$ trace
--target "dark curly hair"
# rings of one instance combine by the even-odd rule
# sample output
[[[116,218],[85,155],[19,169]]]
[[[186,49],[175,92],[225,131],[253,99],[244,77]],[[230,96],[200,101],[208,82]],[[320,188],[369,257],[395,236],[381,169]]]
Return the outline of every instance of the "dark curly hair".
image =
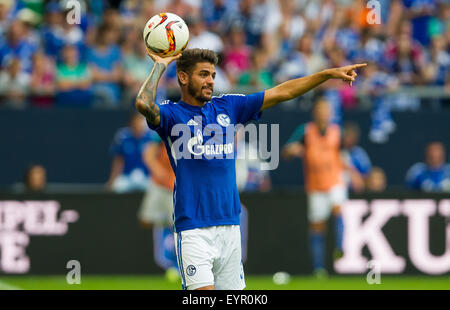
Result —
[[[204,62],[208,62],[216,66],[218,62],[218,57],[214,51],[207,49],[194,48],[192,49],[188,49],[182,52],[182,56],[178,59],[176,64],[177,72],[182,71],[191,74],[193,69],[197,63]]]

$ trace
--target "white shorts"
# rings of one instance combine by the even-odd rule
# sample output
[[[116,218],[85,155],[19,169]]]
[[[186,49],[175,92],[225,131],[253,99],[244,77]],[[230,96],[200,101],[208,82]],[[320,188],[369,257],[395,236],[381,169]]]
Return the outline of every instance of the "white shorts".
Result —
[[[343,185],[339,184],[332,187],[328,192],[312,192],[308,194],[308,221],[311,223],[321,222],[326,221],[329,217],[333,208],[333,207],[340,206],[347,200],[347,188]]]
[[[173,201],[173,192],[165,187],[158,185],[151,181],[150,181],[148,189],[141,204],[140,208],[138,212],[138,217],[141,221],[148,222],[152,223],[159,226],[167,226],[172,225]]]
[[[245,283],[243,267],[241,259],[241,234],[239,225],[231,225],[227,226],[217,226],[188,230],[175,233],[175,243],[178,262],[184,289],[192,290],[207,286],[214,285],[215,290],[241,290],[245,288]]]

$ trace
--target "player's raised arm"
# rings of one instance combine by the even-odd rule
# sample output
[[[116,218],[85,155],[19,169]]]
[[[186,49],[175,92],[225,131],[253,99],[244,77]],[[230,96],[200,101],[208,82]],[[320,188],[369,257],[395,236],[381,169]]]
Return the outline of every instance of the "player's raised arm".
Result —
[[[139,112],[144,115],[149,122],[155,126],[159,126],[160,122],[160,111],[159,106],[155,103],[155,99],[158,83],[163,73],[169,64],[173,61],[179,58],[182,55],[180,54],[176,56],[168,57],[163,58],[153,54],[148,53],[150,57],[155,61],[154,65],[148,77],[143,84],[137,96],[136,101],[136,107]]]
[[[355,79],[357,75],[354,69],[357,69],[366,66],[366,64],[356,64],[343,67],[329,69],[301,78],[290,80],[265,91],[264,100],[261,110],[264,110],[284,101],[290,100],[300,96],[330,79],[340,79],[351,84]]]

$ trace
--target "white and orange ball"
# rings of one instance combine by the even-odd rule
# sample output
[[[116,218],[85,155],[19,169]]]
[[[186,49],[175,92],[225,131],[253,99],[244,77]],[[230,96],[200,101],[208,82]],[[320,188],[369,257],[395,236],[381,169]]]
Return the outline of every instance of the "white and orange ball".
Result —
[[[144,29],[143,34],[144,41],[147,48],[151,53],[164,57],[175,56],[185,49],[189,40],[189,30],[183,19],[177,15],[172,13],[161,13],[149,19]]]

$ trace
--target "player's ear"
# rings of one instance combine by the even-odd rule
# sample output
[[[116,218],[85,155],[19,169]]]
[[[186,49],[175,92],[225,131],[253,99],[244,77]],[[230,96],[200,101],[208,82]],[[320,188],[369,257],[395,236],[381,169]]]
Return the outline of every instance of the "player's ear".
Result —
[[[188,84],[188,82],[189,78],[188,73],[187,73],[183,71],[180,71],[176,74],[178,75],[178,79],[181,85],[184,86]]]

